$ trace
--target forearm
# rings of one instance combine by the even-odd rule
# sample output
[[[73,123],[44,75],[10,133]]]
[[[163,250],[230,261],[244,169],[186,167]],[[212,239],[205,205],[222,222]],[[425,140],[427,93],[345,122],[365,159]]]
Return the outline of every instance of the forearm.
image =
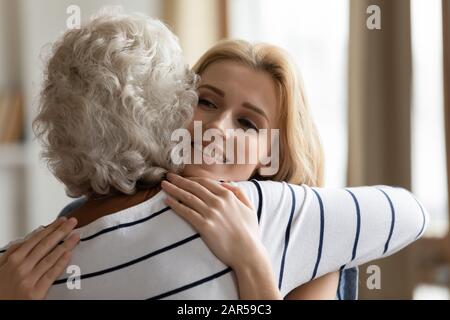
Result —
[[[276,280],[271,268],[270,260],[264,255],[260,253],[256,253],[257,257],[252,263],[246,263],[234,268],[239,288],[239,296],[241,300],[282,300],[283,298],[277,286]]]

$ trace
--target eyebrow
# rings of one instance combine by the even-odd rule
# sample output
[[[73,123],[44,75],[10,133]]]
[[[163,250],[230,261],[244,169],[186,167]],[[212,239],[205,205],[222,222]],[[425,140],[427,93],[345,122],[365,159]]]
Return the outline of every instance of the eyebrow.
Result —
[[[243,107],[251,110],[259,114],[267,119],[268,122],[269,120],[264,110],[250,103],[246,102],[245,101],[242,105]],[[214,92],[220,96],[223,97],[225,96],[225,92],[218,88],[211,85],[206,84],[199,86],[198,89],[203,88],[204,88],[208,89]]]
[[[200,86],[199,85],[198,89],[202,88],[206,88],[214,92],[222,97],[226,96],[225,95],[224,91],[223,91],[218,88],[211,85],[205,84]]]
[[[244,102],[242,106],[255,112],[259,114],[265,118],[268,122],[269,120],[265,112],[260,108],[254,105],[247,102]]]

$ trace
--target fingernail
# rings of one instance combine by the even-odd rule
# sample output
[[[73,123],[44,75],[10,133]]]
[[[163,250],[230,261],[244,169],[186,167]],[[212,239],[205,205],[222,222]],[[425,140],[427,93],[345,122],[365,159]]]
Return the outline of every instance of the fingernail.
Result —
[[[76,218],[74,217],[72,217],[68,220],[70,224],[76,225],[78,222]]]

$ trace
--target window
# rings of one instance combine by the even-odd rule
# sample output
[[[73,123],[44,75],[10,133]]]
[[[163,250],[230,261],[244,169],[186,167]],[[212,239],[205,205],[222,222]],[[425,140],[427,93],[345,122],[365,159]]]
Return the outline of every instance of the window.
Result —
[[[442,237],[448,230],[447,179],[445,152],[444,117],[443,94],[443,63],[442,30],[442,14],[441,1],[437,0],[429,1],[411,0],[411,25],[413,60],[412,128],[412,190],[423,203],[430,213],[430,224],[427,230],[427,235]]]
[[[348,20],[348,2],[331,0],[298,0],[294,1],[284,0],[277,1],[271,0],[257,0],[247,1],[231,0],[229,4],[230,30],[230,38],[240,38],[250,41],[262,41],[281,46],[292,55],[302,74],[307,96],[314,119],[318,127],[324,147],[326,164],[325,175],[325,186],[344,186],[346,182],[347,141],[347,68]]]

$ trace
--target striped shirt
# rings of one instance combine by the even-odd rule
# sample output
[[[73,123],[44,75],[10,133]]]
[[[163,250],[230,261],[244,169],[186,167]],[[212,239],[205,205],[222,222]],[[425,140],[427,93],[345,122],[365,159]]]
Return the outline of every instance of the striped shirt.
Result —
[[[283,296],[302,284],[330,272],[347,269],[394,253],[420,237],[426,228],[428,215],[421,205],[410,192],[404,189],[384,186],[345,188],[312,188],[305,185],[300,186],[279,182],[253,180],[235,183],[245,192],[257,212],[262,243],[266,247],[279,288]],[[135,206],[103,217],[74,231],[81,235],[81,242],[74,250],[70,264],[78,267],[81,273],[79,289],[69,286],[74,280],[71,273],[64,273],[53,285],[48,294],[47,299],[238,299],[238,289],[234,272],[214,255],[191,226],[164,204],[165,192],[161,191],[152,198]]]

